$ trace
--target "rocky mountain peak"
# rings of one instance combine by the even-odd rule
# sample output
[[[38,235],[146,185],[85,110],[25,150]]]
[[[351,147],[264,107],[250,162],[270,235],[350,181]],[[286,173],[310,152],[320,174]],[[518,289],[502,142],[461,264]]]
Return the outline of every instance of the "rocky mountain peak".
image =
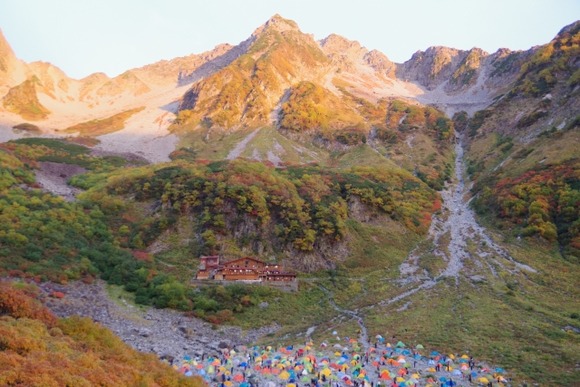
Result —
[[[365,54],[364,59],[368,65],[377,71],[385,74],[393,78],[395,75],[396,64],[390,60],[386,55],[381,52],[377,50],[372,50]]]
[[[469,54],[467,55],[476,55],[480,57],[484,57],[489,55],[490,54],[486,51],[478,47],[474,47],[468,51]]]
[[[256,29],[252,35],[252,36],[256,38],[265,33],[269,31],[285,32],[288,31],[300,31],[297,23],[291,20],[284,18],[278,14],[274,14],[266,23]]]
[[[369,51],[357,41],[353,41],[336,34],[332,34],[327,37],[319,41],[320,46],[325,54],[342,70],[354,70],[353,64],[358,63],[372,68],[376,71],[384,75],[390,75],[394,74],[395,64],[388,59],[387,56],[376,50]]]
[[[505,57],[515,52],[507,48],[500,48],[493,54],[492,54],[494,57],[501,58]]]
[[[442,67],[446,64],[451,62],[455,58],[462,53],[462,51],[454,48],[439,46],[429,47],[425,52],[419,52],[422,58],[435,64],[440,64]]]
[[[13,50],[12,49],[5,37],[1,29],[0,30],[0,58],[4,58],[8,56],[14,56]]]
[[[4,95],[4,90],[1,89],[6,86],[14,86],[22,82],[26,79],[26,66],[24,63],[17,59],[10,45],[4,36],[0,28],[0,90]]]
[[[567,26],[566,26],[560,30],[555,38],[556,39],[562,38],[564,36],[569,35],[571,36],[577,34],[580,30],[580,20],[578,20]]]
[[[432,90],[444,80],[451,76],[468,54],[466,51],[440,46],[434,46],[422,51],[418,51],[414,53],[410,60],[401,65],[398,70],[398,76],[403,77],[408,80],[414,80],[428,89]]]
[[[348,51],[357,51],[364,50],[364,46],[363,48],[358,41],[349,40],[339,35],[335,34],[332,34],[327,37],[321,40],[320,44],[324,51],[328,53],[345,53]]]

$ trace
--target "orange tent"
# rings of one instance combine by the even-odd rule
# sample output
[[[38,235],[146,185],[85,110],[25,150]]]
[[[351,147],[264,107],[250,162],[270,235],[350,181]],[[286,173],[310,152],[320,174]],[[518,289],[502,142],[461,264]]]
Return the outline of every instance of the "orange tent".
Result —
[[[244,380],[244,376],[242,374],[238,373],[233,376],[233,380],[238,383],[243,381]]]

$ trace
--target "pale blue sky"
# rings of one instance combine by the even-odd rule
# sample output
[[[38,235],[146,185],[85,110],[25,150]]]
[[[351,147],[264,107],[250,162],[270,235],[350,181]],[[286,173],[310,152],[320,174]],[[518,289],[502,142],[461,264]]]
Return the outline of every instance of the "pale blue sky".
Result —
[[[522,49],[549,42],[562,27],[580,19],[580,0],[334,0],[53,0],[0,0],[0,27],[18,57],[26,61],[43,60],[58,66],[72,77],[79,78],[100,70],[113,77],[126,70],[160,60],[206,51],[221,43],[236,44],[245,39],[259,26],[276,13],[296,21],[303,32],[312,33],[319,40],[333,32],[359,42],[367,48],[380,50],[392,60],[399,63],[408,60],[415,51],[436,45],[467,49],[477,46],[491,53],[499,48]]]

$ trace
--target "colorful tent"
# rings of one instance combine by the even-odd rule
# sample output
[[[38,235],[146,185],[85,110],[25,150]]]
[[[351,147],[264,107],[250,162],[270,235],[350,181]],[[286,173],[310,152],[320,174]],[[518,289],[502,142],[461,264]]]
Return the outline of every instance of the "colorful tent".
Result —
[[[389,385],[394,378],[398,386],[433,385],[437,387],[441,384],[447,387],[470,375],[475,383],[494,381],[506,382],[503,368],[490,367],[477,363],[477,372],[470,373],[468,362],[469,358],[468,354],[444,356],[433,350],[430,356],[423,356],[416,351],[424,349],[422,343],[409,346],[415,350],[407,349],[406,344],[400,341],[394,346],[380,341],[381,335],[376,335],[377,343],[360,349],[356,340],[349,338],[342,340],[342,345],[337,344],[340,349],[316,345],[310,341],[304,344],[277,348],[269,347],[265,348],[253,347],[249,349],[240,346],[234,351],[225,348],[220,354],[202,359],[187,356],[174,366],[175,370],[187,376],[200,375],[210,384],[216,381],[230,387],[247,387],[251,384],[268,387],[284,386],[291,387],[310,383],[313,378],[319,378],[328,382],[339,381],[342,386],[351,386],[356,382],[361,386],[376,385],[380,381],[382,386]],[[353,344],[350,348],[346,347],[348,341]],[[455,369],[450,364],[457,364]]]

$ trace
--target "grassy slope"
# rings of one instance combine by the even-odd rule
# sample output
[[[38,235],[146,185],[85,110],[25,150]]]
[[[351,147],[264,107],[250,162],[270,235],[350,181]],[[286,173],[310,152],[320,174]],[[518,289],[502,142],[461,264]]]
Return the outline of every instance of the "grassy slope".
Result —
[[[475,285],[462,279],[457,287],[453,282],[442,281],[428,292],[420,293],[386,307],[364,309],[365,320],[371,337],[378,333],[413,343],[420,342],[435,349],[456,352],[467,352],[513,371],[517,380],[533,380],[547,384],[571,384],[577,376],[570,366],[576,363],[579,343],[577,335],[563,332],[561,328],[567,325],[577,325],[577,320],[571,317],[577,310],[579,281],[576,267],[539,246],[524,241],[510,244],[510,250],[515,258],[538,269],[540,273],[515,276],[503,273],[497,278],[488,277],[487,282]],[[401,293],[403,286],[393,280],[398,277],[398,267],[411,249],[421,242],[419,238],[395,222],[380,218],[370,222],[347,221],[349,256],[335,271],[317,273],[313,276],[321,278],[311,283],[307,275],[298,294],[279,294],[272,296],[268,308],[251,307],[236,315],[236,322],[245,327],[277,322],[283,325],[281,332],[265,340],[295,342],[298,338],[294,336],[312,326],[317,326],[314,337],[318,339],[330,339],[332,330],[339,329],[342,335],[356,336],[357,326],[352,319],[339,316],[331,307],[316,284],[320,282],[331,290],[337,303],[348,308],[364,307]],[[172,265],[168,272],[185,273],[184,280],[193,273],[194,267],[187,246],[179,248],[180,241],[179,235],[168,235],[167,243],[174,246],[169,253],[157,255],[156,260]],[[392,164],[367,147],[363,146],[337,159],[340,166],[349,167],[371,157],[372,165],[383,165],[388,169]],[[434,274],[444,266],[444,262],[434,256],[425,264]],[[292,311],[292,318],[288,320],[288,311]],[[398,312],[408,302],[407,308]]]
[[[143,107],[127,110],[109,117],[101,119],[97,119],[84,122],[71,126],[63,130],[66,133],[76,133],[80,136],[86,136],[95,137],[115,132],[124,128],[125,122],[128,119],[133,115],[143,110],[145,108]]]
[[[22,83],[10,89],[9,91],[3,99],[3,106],[9,111],[15,113],[28,120],[41,120],[47,117],[51,113],[48,109],[42,105],[38,99],[36,87],[39,83],[38,79],[35,76],[34,78],[28,79]]]
[[[341,169],[345,168],[349,168],[353,166],[365,165],[372,166],[381,166],[390,169],[397,168],[394,162],[374,150],[370,146],[366,145],[360,145],[343,152],[334,152],[332,159],[329,161],[330,165]]]
[[[576,129],[558,131],[538,137],[529,142],[523,143],[516,140],[511,148],[507,151],[497,144],[501,142],[501,136],[496,133],[486,133],[476,137],[470,142],[468,156],[468,163],[474,164],[481,163],[475,170],[474,179],[480,177],[482,172],[488,173],[497,171],[506,177],[516,177],[543,164],[558,164],[578,157],[577,145],[580,141],[580,130]]]
[[[240,157],[268,161],[269,151],[284,163],[291,164],[326,163],[329,156],[327,151],[308,144],[301,143],[290,139],[271,127],[266,127],[259,129],[254,129],[259,132],[248,142],[241,152]],[[230,132],[212,129],[203,129],[199,128],[182,135],[178,148],[191,150],[194,159],[203,160],[224,160],[234,148],[249,135],[254,131],[250,130],[241,130]]]
[[[412,287],[394,281],[398,276],[398,266],[404,258],[404,252],[418,240],[409,236],[405,239],[398,239],[384,233],[385,228],[351,224],[353,253],[345,265],[347,269],[339,272],[332,281],[329,277],[321,282],[332,291],[335,301],[346,309],[361,309],[371,338],[378,333],[394,342],[401,340],[410,344],[422,343],[426,348],[452,353],[467,353],[509,370],[516,383],[533,380],[542,384],[559,385],[571,385],[578,377],[578,371],[573,369],[578,360],[580,340],[577,334],[564,332],[562,328],[567,325],[577,325],[577,310],[580,284],[577,267],[526,242],[511,246],[510,251],[515,258],[538,269],[538,274],[514,275],[502,272],[497,279],[489,275],[485,281],[476,284],[463,278],[457,286],[453,280],[442,280],[434,287],[386,306],[373,306],[376,302],[393,297]],[[349,318],[329,320],[320,326],[315,335],[318,340],[333,340],[331,332],[337,329],[343,335],[356,336],[357,325]]]

